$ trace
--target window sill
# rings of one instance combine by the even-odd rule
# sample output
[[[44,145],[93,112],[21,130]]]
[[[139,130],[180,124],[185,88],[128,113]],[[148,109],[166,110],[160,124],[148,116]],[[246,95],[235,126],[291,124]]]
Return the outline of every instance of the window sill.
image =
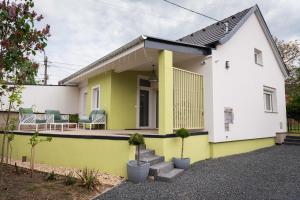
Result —
[[[275,111],[263,111],[266,113],[272,113],[277,114],[279,112]]]
[[[259,67],[263,67],[263,64],[255,63],[255,64],[261,66]]]

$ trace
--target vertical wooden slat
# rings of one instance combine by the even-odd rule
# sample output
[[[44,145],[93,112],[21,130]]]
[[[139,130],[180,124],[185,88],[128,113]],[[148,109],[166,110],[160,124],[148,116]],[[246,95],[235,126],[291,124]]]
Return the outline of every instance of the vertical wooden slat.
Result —
[[[182,127],[192,129],[204,128],[204,122],[202,113],[203,111],[203,79],[202,75],[177,68],[173,68],[174,82],[174,94],[173,98],[174,106],[174,118],[173,122],[175,130]]]

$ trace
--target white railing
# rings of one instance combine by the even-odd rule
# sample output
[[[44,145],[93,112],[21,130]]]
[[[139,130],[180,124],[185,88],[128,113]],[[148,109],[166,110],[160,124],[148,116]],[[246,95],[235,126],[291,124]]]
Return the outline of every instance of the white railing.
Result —
[[[191,129],[204,129],[203,106],[203,76],[199,74],[177,68],[173,68],[174,80],[174,94],[173,98],[174,106],[174,124],[173,122],[174,129],[184,128]]]

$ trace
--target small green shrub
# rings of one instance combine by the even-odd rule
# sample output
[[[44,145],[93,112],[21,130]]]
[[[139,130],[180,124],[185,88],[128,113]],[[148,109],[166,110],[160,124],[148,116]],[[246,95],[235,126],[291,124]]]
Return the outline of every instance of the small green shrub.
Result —
[[[74,185],[76,182],[76,177],[75,179],[74,174],[72,171],[70,172],[67,174],[66,174],[64,182],[66,186],[67,184],[67,186],[70,185]]]
[[[190,133],[184,128],[180,128],[182,129],[177,130],[175,134],[176,134],[176,136],[180,137],[182,140],[181,155],[181,159],[183,159],[184,142],[184,139],[190,136]]]
[[[98,171],[97,171],[93,169],[89,169],[85,168],[86,169],[81,170],[75,173],[80,177],[81,181],[81,185],[89,190],[93,190],[96,189],[97,185],[101,184],[100,183],[97,178]]]
[[[184,128],[180,128],[182,129],[178,129],[175,134],[177,134],[175,135],[181,138],[186,138],[190,136],[190,133]]]
[[[139,166],[140,163],[140,145],[144,145],[145,143],[143,135],[139,134],[140,133],[136,133],[132,135],[131,135],[128,142],[129,142],[130,145],[134,145],[138,147],[137,154],[137,162]]]
[[[46,174],[45,179],[47,181],[52,181],[56,180],[56,173],[55,175],[54,171],[51,172]]]
[[[70,123],[78,123],[79,119],[79,115],[77,114],[71,114],[70,113],[69,118]]]
[[[138,133],[134,133],[134,134],[130,136],[129,140],[129,144],[132,145],[136,145],[136,146],[145,144],[144,140],[143,135],[142,135]]]

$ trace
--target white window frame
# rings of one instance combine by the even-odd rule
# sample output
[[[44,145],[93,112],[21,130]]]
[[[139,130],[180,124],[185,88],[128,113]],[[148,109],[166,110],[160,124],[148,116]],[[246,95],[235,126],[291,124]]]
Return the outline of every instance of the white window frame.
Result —
[[[100,95],[101,97],[100,92],[101,92],[100,89],[100,85],[99,85],[92,87],[91,92],[91,110],[98,109],[100,109]],[[98,89],[98,100],[96,104],[96,107],[94,107],[94,90],[97,89]]]
[[[265,86],[263,88],[263,93],[264,107],[264,111],[268,113],[276,113],[277,111],[277,102],[276,89],[271,87]],[[268,110],[267,105],[267,96],[270,98],[268,98],[270,102],[269,103],[270,107]]]
[[[263,58],[262,51],[258,49],[254,48],[254,58],[255,64],[262,66],[263,66]]]

